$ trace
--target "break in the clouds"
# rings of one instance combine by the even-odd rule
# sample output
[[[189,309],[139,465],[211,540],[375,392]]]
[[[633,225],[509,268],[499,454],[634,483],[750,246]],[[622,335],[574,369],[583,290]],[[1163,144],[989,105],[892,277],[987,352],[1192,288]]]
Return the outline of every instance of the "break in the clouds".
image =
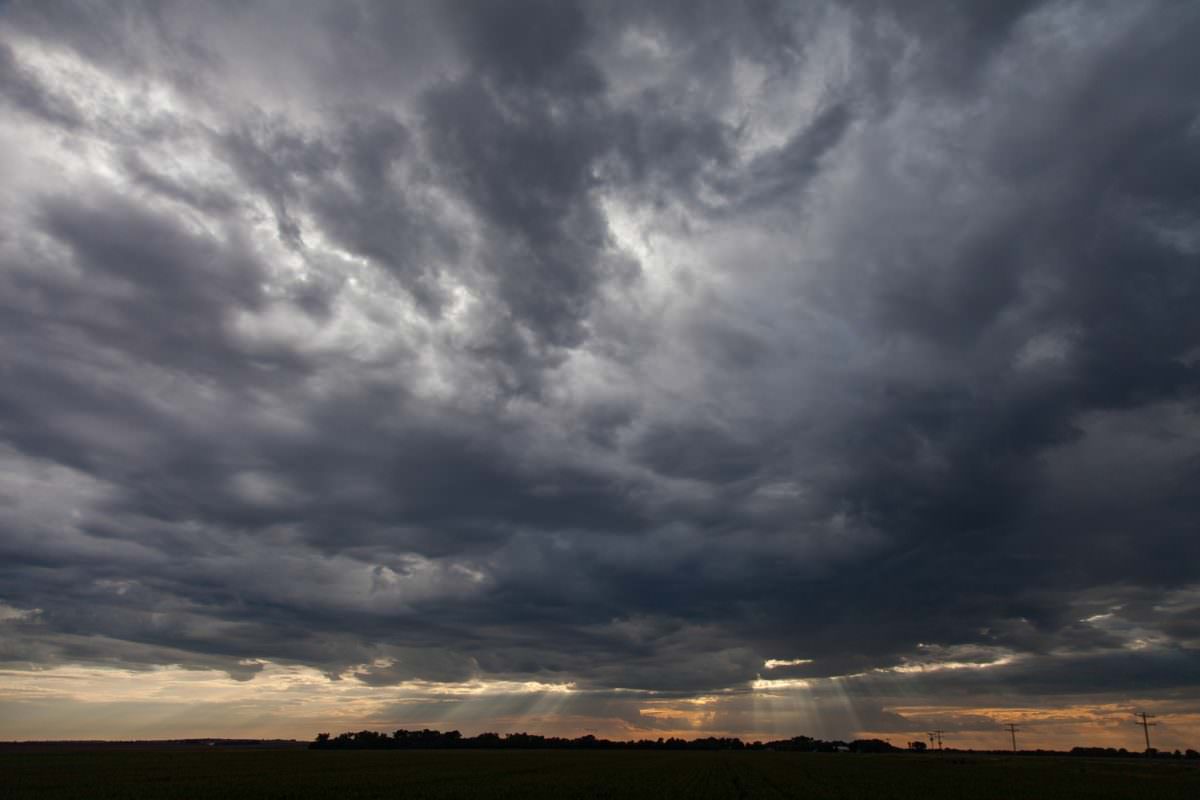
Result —
[[[1123,713],[1138,704],[1162,714],[1164,743],[1194,740],[1200,727],[1186,711],[1200,693],[1200,7],[1188,3],[557,2],[145,3],[10,2],[0,6],[0,698],[4,737],[206,733],[220,727],[309,736],[316,725],[416,723],[570,732],[889,733],[943,726],[986,742],[999,719],[1054,720],[1065,738],[1138,742]]]

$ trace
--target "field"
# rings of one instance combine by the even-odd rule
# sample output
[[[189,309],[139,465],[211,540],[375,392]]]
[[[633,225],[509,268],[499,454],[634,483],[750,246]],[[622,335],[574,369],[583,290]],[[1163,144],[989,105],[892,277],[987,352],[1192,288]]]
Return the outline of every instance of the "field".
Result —
[[[1005,798],[1200,798],[1200,768],[1186,762],[1107,759],[965,756],[948,754],[902,755],[815,754],[771,752],[386,751],[220,750],[197,750],[0,752],[0,795],[7,800],[30,798],[342,798],[688,798]]]

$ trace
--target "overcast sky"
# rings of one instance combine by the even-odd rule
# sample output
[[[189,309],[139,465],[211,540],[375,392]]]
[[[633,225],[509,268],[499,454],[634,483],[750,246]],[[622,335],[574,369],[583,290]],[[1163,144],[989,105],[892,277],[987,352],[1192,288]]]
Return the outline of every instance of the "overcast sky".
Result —
[[[898,743],[940,726],[950,743],[1004,747],[1000,722],[1020,721],[1028,746],[1142,745],[1130,711],[1159,713],[1162,746],[1200,745],[1200,4],[1173,2],[547,2],[0,3],[0,738],[279,735],[404,726],[601,735],[885,736]]]

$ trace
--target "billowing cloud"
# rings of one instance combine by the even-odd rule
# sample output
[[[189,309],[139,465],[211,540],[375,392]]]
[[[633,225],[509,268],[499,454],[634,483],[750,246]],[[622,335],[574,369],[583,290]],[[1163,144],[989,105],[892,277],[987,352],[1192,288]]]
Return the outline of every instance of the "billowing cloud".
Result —
[[[346,694],[362,721],[579,730],[841,735],[998,724],[1014,700],[1066,738],[1137,704],[1178,715],[1199,691],[1200,483],[1200,89],[1200,12],[1183,4],[1024,2],[999,7],[869,3],[383,3],[221,6],[12,2],[0,14],[0,563],[0,653],[15,719],[53,737],[58,702],[152,703],[108,693],[115,675],[157,676],[190,709],[250,690],[311,692],[317,711],[269,717],[285,730],[343,719],[335,698]],[[28,694],[45,671],[61,671],[76,692]],[[1198,730],[1180,715],[1177,741]]]

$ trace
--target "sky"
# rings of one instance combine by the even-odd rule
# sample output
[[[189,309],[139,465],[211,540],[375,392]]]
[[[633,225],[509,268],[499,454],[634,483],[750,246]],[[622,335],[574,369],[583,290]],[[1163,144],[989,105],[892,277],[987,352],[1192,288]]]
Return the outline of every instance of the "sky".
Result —
[[[0,739],[267,737],[400,727],[601,736],[882,737],[900,745],[937,726],[952,746],[1007,747],[1010,721],[1027,747],[1144,746],[1132,711],[1157,714],[1156,746],[1200,748],[1200,45],[1200,4],[1169,2],[379,2],[8,2],[0,8]]]

